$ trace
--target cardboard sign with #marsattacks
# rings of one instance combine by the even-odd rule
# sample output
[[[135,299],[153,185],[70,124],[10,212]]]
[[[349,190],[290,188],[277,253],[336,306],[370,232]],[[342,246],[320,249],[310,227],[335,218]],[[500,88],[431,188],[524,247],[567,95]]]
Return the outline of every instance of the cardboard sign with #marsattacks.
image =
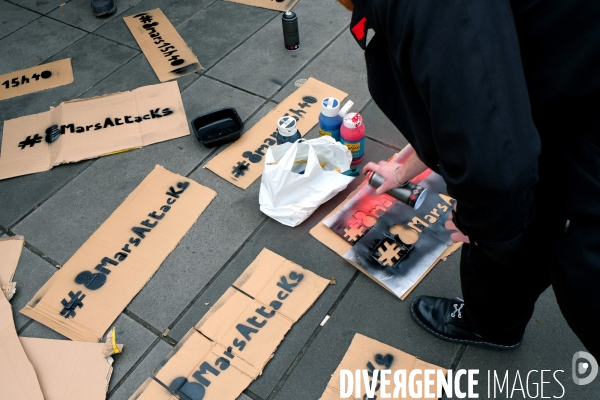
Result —
[[[168,83],[141,87],[131,91],[86,99],[76,100],[62,103],[57,107],[45,112],[4,121],[4,125],[0,158],[0,179],[4,179],[49,170],[56,165],[90,159],[120,151],[136,148],[184,136],[190,133],[177,82]],[[52,144],[46,141],[48,129],[56,124],[61,134]]]
[[[267,249],[263,249],[259,255],[198,323],[189,331],[163,363],[158,371],[131,397],[140,400],[164,400],[177,398],[211,400],[235,400],[250,383],[259,376],[288,331],[312,305],[328,285],[329,281]]]
[[[348,95],[344,92],[310,77],[306,82],[279,104],[249,130],[238,140],[208,162],[205,167],[235,185],[245,190],[262,174],[264,167],[264,157],[269,147],[276,144],[277,122],[283,116],[292,116],[297,122],[298,130],[303,136],[317,124],[321,108],[321,101],[327,97],[334,97],[341,101]]]
[[[98,229],[34,296],[20,312],[73,340],[96,342],[100,340],[111,324],[154,274],[216,195],[214,191],[180,175],[170,172],[160,166],[156,167]]]
[[[161,10],[157,8],[124,18],[124,20],[161,82],[169,81],[202,69],[198,59]]]

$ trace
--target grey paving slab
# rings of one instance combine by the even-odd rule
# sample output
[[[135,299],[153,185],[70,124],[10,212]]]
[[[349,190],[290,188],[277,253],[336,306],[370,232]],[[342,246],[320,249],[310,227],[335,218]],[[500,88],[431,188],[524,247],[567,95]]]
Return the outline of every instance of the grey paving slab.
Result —
[[[436,267],[404,302],[399,300],[365,275],[361,274],[344,297],[331,317],[291,374],[275,398],[288,400],[301,399],[318,399],[325,389],[327,383],[346,352],[355,334],[359,333],[388,344],[428,362],[448,368],[460,346],[439,340],[428,334],[415,324],[410,317],[408,308],[412,299],[419,294],[432,293],[442,296],[450,296],[459,292],[458,273],[458,258],[455,254],[445,263]]]
[[[139,48],[137,43],[122,18],[153,9],[160,8],[170,21],[176,28],[194,15],[215,2],[216,0],[146,0],[142,1],[137,1],[136,5],[131,7],[124,13],[117,18],[112,19],[94,32],[97,34],[126,45],[135,48]]]
[[[131,303],[128,308],[161,331],[168,327],[212,277],[237,250],[265,218],[258,208],[259,181],[257,181],[246,190],[239,189],[207,169],[199,168],[189,177],[216,191],[217,196],[161,267],[153,278]]]
[[[0,1],[0,25],[2,29],[0,33],[0,39],[6,36],[28,24],[34,20],[40,17],[40,15],[26,9],[5,1]]]
[[[242,120],[248,119],[265,101],[260,98],[209,78],[202,76],[183,91],[182,96],[187,116],[190,121],[197,116],[215,110],[226,107],[234,107]],[[248,129],[253,125],[245,124]]]
[[[236,400],[252,400],[251,398],[246,395],[242,393]]]
[[[15,227],[14,231],[27,237],[30,243],[58,262],[64,264],[93,233],[152,170],[156,164],[163,165],[167,170],[185,175],[191,171],[201,160],[207,151],[201,147],[192,135],[135,150],[97,159],[92,166],[84,171]],[[47,235],[46,229],[52,229],[53,235]]]
[[[12,0],[12,2],[19,5],[23,7],[34,11],[38,13],[44,14],[49,12],[65,3],[70,0],[17,0]]]
[[[362,114],[366,129],[366,136],[400,150],[409,143],[400,132],[373,101],[365,108]]]
[[[84,161],[82,162],[63,165],[56,167],[49,171],[13,178],[4,180],[0,180],[0,212],[0,225],[10,228],[28,213],[38,207],[53,194],[90,165],[94,161]]]
[[[89,90],[83,94],[83,97],[91,97],[130,90],[147,85],[161,84],[147,60],[143,54],[139,54],[125,63],[117,70],[112,73]],[[177,79],[180,91],[199,78],[199,74],[191,74]]]
[[[276,18],[270,22],[258,32],[250,37],[243,46],[235,50],[211,69],[207,74],[257,94],[269,97],[278,90],[304,66],[339,33],[346,28],[350,20],[350,13],[344,11],[339,4],[333,1],[306,0],[297,3],[293,11],[298,15],[300,42],[299,50],[292,52],[284,49],[281,19]],[[328,67],[335,68],[335,64]]]
[[[47,16],[83,30],[93,32],[101,26],[112,20],[122,20],[122,15],[128,15],[128,10],[133,6],[139,3],[142,0],[116,0],[117,10],[114,14],[99,18],[94,16],[92,10],[90,1],[84,0],[72,0],[59,7],[47,14]]]
[[[109,393],[108,399],[113,400],[124,400],[129,399],[132,394],[138,389],[160,364],[163,359],[171,352],[173,348],[165,342],[161,340],[156,345],[142,361],[131,373],[123,383],[113,393]],[[117,384],[116,380],[113,376],[111,379],[111,387]]]
[[[458,366],[459,369],[479,369],[479,382],[474,393],[479,393],[480,398],[519,398],[523,397],[523,392],[519,391],[520,383],[516,381],[518,372],[525,390],[529,389],[530,393],[526,398],[536,398],[535,392],[541,387],[541,371],[546,369],[544,376],[544,397],[587,400],[597,399],[600,388],[600,378],[588,385],[578,386],[572,381],[572,356],[579,351],[585,351],[585,348],[568,326],[559,309],[552,289],[548,289],[538,300],[534,314],[527,328],[523,343],[518,350],[507,352],[499,352],[468,346]],[[505,376],[508,370],[508,384],[502,393],[496,385],[496,397],[494,395],[494,371],[502,382]],[[528,372],[536,370],[530,374],[529,386],[526,381]],[[513,385],[517,388],[511,395],[506,392],[513,390]],[[491,376],[488,384],[488,372]]]
[[[67,58],[71,58],[74,77],[74,83],[6,100],[2,102],[3,107],[0,111],[0,119],[5,120],[36,113],[48,111],[52,107],[56,107],[62,102],[77,98],[90,89],[97,83],[109,76],[112,77],[113,73],[139,53],[136,51],[102,38],[92,35],[86,36],[52,56],[48,61],[54,61]],[[117,86],[113,86],[112,91],[123,91]]]
[[[30,319],[19,312],[33,297],[37,292],[52,276],[57,270],[54,266],[50,265],[41,258],[26,248],[23,248],[13,280],[17,283],[16,292],[10,302],[12,309],[16,329],[20,330]]]
[[[356,271],[350,264],[309,235],[309,231],[315,225],[343,200],[360,182],[357,178],[347,189],[318,209],[312,216],[297,227],[291,228],[269,219],[243,248],[217,278],[198,299],[168,334],[178,341],[201,318],[265,247],[326,278],[336,277],[337,285],[330,285],[319,299],[290,331],[260,377],[248,388],[254,393],[264,398],[268,396],[329,310]],[[377,145],[372,147],[368,157],[372,160],[388,157],[389,149]]]
[[[0,114],[0,119],[9,119],[35,113],[48,111],[50,107],[57,106],[64,101],[75,99],[99,81],[109,75],[137,54],[135,51],[102,38],[92,35],[88,35],[53,56],[51,60],[71,58],[74,72],[75,79],[72,84],[49,90],[18,97],[4,101]],[[0,224],[11,225],[47,198],[89,165],[92,161],[85,161],[80,163],[58,166],[49,171],[0,181],[0,200],[4,206],[0,209]],[[111,89],[115,92],[121,90],[116,86]]]
[[[51,339],[62,340],[69,340],[68,338],[51,329],[40,323],[36,321],[32,321],[22,332],[20,332],[19,336]]]
[[[299,79],[305,79],[313,77],[338,89],[345,91],[348,95],[347,99],[352,100],[355,104],[351,111],[360,111],[371,98],[367,85],[367,78],[363,52],[347,29],[340,36],[326,47],[325,51],[305,66],[273,99],[280,102],[296,90],[295,81]]]
[[[200,169],[189,176],[194,180],[217,191],[217,196],[176,248],[166,260],[154,276],[130,304],[129,309],[161,331],[168,327],[227,260],[230,258],[262,221],[266,217],[259,211],[257,203],[259,185],[256,183],[244,192],[206,169]]]
[[[96,160],[93,165],[62,189],[40,208],[36,210],[15,227],[15,232],[23,232],[31,243],[62,264],[67,260],[153,168],[157,163],[172,171],[186,175],[208,155],[211,150],[202,146],[192,134],[185,137],[157,144],[133,151],[101,158]],[[189,88],[190,97],[183,96],[189,114],[199,114],[213,110],[215,105],[213,98],[222,98],[226,99],[222,106],[226,105],[236,107],[242,118],[246,118],[260,106],[262,100],[205,78],[195,86]],[[40,230],[39,226],[52,227],[54,233],[61,236],[62,240],[57,242]],[[56,215],[70,215],[69,219],[59,219]],[[196,90],[203,96],[196,95]],[[115,182],[115,175],[120,178]]]
[[[204,68],[208,69],[246,39],[253,33],[278,14],[277,12],[256,7],[247,6],[236,3],[224,1],[217,1],[208,8],[197,14],[178,27],[178,31],[197,56]],[[250,60],[244,60],[246,80],[258,73]],[[260,52],[264,44],[260,44],[257,48],[255,43],[251,44],[247,42],[244,47],[252,46],[255,51]],[[237,65],[238,69],[242,66]]]
[[[156,338],[156,336],[144,327],[126,315],[122,313],[115,321],[109,330],[116,326],[117,343],[124,344],[123,353],[114,355],[113,374],[110,381],[109,390],[111,390],[131,368],[137,362],[141,356],[149,347]]]
[[[113,373],[110,382],[109,391],[122,378],[156,339],[155,335],[126,315],[122,313],[114,322],[109,331],[114,327],[116,328],[117,343],[124,344],[123,353],[114,355]],[[58,333],[34,320],[20,335],[26,337],[35,337],[53,339],[67,339]]]
[[[0,61],[0,74],[4,74],[9,72],[34,66],[39,64],[85,35],[85,32],[56,21],[46,17],[41,17],[30,24],[0,40],[0,47],[6,56],[2,57]]]

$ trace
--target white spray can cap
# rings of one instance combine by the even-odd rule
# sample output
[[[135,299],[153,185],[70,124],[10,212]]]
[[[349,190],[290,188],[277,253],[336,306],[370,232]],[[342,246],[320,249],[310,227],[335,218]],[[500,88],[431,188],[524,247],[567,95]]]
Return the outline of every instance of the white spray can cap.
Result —
[[[334,117],[339,114],[340,108],[340,104],[339,100],[333,97],[328,97],[322,100],[322,114],[328,117]]]
[[[285,137],[291,136],[296,133],[297,130],[296,121],[293,117],[289,116],[284,116],[278,120],[278,132],[283,136],[287,136]]]
[[[360,127],[363,123],[361,114],[355,113],[349,113],[344,117],[343,122],[344,126],[350,129],[354,129]]]

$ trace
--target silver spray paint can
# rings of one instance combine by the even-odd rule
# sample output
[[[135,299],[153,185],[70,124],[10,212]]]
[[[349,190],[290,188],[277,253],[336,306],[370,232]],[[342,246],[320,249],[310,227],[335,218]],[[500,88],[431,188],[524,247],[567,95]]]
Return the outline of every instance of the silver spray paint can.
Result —
[[[282,16],[283,35],[284,39],[284,45],[287,50],[297,50],[299,47],[299,40],[298,19],[296,14],[291,11],[286,11]]]
[[[406,204],[416,209],[419,208],[425,197],[426,188],[408,181],[402,185],[402,186],[388,190],[386,193]],[[372,172],[368,182],[372,187],[377,188],[381,186],[385,180],[382,176]]]

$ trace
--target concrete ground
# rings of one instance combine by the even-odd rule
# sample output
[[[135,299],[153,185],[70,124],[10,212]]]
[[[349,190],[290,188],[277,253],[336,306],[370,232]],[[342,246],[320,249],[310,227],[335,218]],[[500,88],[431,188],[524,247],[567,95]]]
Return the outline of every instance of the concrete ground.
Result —
[[[512,398],[533,398],[541,380],[540,370],[546,370],[543,397],[560,397],[562,389],[552,377],[555,370],[568,399],[597,399],[600,380],[586,386],[575,386],[571,377],[571,360],[574,352],[585,349],[565,323],[550,289],[540,299],[520,350],[500,353],[436,340],[413,323],[407,310],[412,299],[422,294],[454,297],[460,294],[457,254],[437,266],[404,302],[397,299],[309,235],[308,231],[344,198],[358,182],[321,207],[301,226],[291,229],[268,218],[258,210],[258,180],[244,192],[203,167],[220,149],[205,149],[192,135],[120,154],[56,167],[51,171],[0,181],[0,231],[8,235],[23,234],[27,241],[16,274],[19,289],[12,303],[16,327],[21,336],[63,338],[58,334],[18,313],[35,292],[54,274],[158,163],[215,190],[219,194],[154,276],[116,320],[119,341],[125,345],[124,353],[116,356],[108,399],[127,399],[265,246],[324,277],[335,277],[338,285],[330,286],[287,335],[263,373],[240,397],[244,399],[318,399],[357,331],[445,368],[479,368],[480,398],[509,398],[506,394],[488,395],[488,370],[503,375],[508,370],[511,389],[518,370],[525,387],[527,372],[534,370],[528,382],[530,396],[525,397],[517,382]],[[226,106],[234,106],[249,128],[295,89],[294,81],[312,76],[347,92],[364,117],[368,137],[365,162],[385,159],[407,143],[372,101],[367,89],[363,55],[348,31],[350,15],[333,0],[300,0],[294,8],[300,20],[301,49],[293,53],[284,50],[279,12],[218,0],[118,0],[118,14],[104,19],[93,18],[88,0],[0,0],[0,74],[71,56],[76,81],[65,86],[0,102],[0,121],[45,111],[67,100],[109,94],[159,82],[121,17],[160,7],[198,57],[205,70],[178,80],[188,118]],[[332,317],[323,328],[318,325],[328,313]],[[318,135],[313,128],[308,137]],[[167,338],[160,334],[169,328]]]

